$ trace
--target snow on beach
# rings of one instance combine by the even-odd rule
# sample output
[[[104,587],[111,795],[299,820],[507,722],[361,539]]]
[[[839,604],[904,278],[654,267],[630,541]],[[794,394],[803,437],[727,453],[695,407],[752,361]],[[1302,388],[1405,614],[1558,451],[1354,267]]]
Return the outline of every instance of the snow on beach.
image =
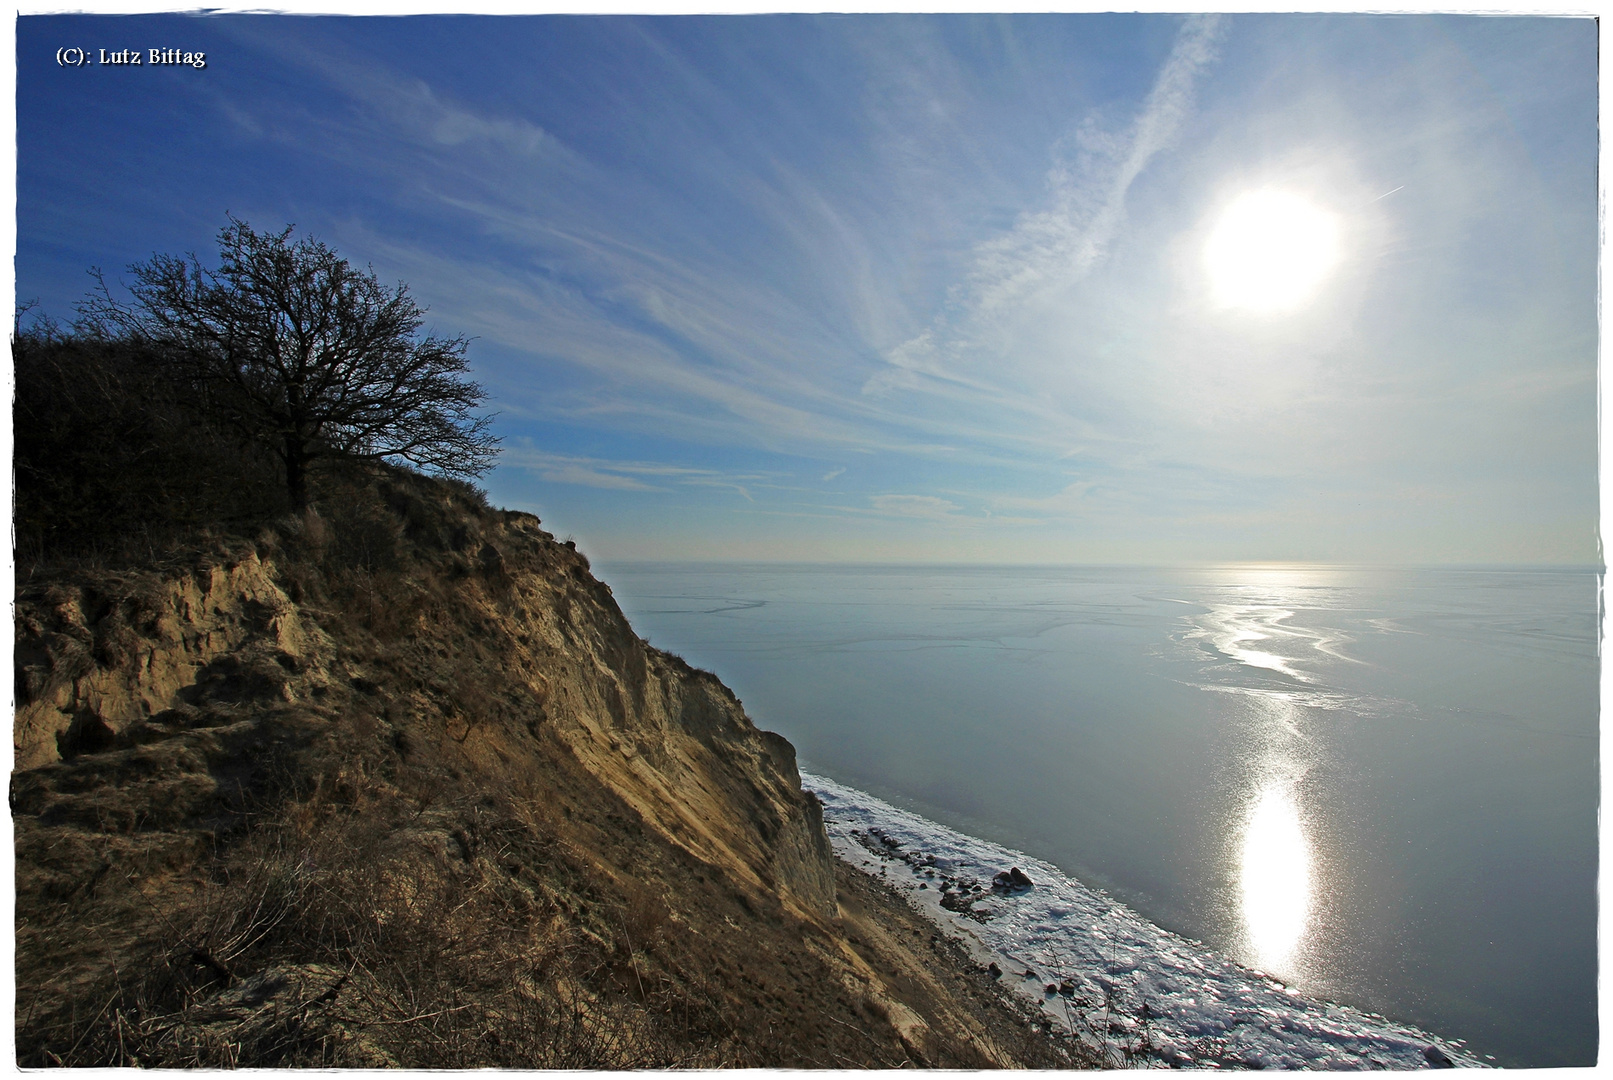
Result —
[[[1140,1059],[1180,1066],[1330,1069],[1412,1068],[1446,1064],[1478,1068],[1484,1063],[1458,1043],[1346,1006],[1311,1000],[1272,979],[1158,927],[1111,898],[1068,877],[1046,862],[960,833],[828,779],[803,773],[802,782],[824,802],[826,826],[837,856],[893,884],[945,930],[978,943],[976,956],[999,967],[1003,981],[1042,1006],[1052,1026],[1074,1031],[1117,1064]],[[1015,866],[1029,878],[1029,885],[993,880]]]

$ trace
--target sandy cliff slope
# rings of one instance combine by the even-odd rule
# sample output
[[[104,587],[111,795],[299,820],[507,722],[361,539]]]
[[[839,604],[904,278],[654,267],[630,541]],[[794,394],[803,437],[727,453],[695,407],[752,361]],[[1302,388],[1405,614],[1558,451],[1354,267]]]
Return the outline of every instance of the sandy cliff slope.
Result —
[[[790,744],[756,728],[720,680],[640,641],[575,547],[556,542],[531,515],[490,510],[467,490],[388,470],[347,480],[324,496],[318,512],[134,568],[26,568],[19,575],[12,810],[17,849],[17,1041],[22,1064],[518,1066],[1056,1064],[1068,1061],[1004,1007],[987,978],[888,895],[833,862],[816,800],[802,793]]]

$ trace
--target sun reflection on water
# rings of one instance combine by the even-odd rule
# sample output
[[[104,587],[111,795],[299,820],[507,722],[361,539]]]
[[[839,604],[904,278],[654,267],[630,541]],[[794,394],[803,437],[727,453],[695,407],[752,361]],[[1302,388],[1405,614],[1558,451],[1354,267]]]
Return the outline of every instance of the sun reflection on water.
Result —
[[[1339,962],[1330,952],[1329,934],[1338,902],[1331,854],[1326,848],[1326,821],[1320,806],[1307,806],[1312,785],[1306,781],[1326,750],[1313,737],[1313,721],[1325,710],[1357,706],[1333,684],[1339,665],[1362,663],[1347,652],[1351,639],[1327,613],[1336,610],[1341,599],[1338,572],[1300,564],[1266,564],[1217,567],[1218,588],[1202,599],[1205,609],[1187,616],[1181,641],[1208,645],[1215,659],[1204,664],[1202,688],[1243,697],[1238,736],[1241,748],[1227,794],[1233,808],[1224,851],[1232,866],[1233,904],[1241,925],[1240,960],[1293,982],[1320,978]]]
[[[1292,781],[1280,777],[1267,780],[1250,801],[1240,854],[1239,876],[1242,914],[1249,944],[1259,965],[1277,972],[1289,967],[1307,927],[1311,905],[1311,876],[1310,853]]]

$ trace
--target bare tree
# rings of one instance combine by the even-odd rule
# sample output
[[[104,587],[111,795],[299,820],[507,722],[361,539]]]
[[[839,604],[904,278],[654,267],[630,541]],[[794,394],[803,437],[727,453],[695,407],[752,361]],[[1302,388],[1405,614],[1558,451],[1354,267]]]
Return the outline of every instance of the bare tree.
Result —
[[[81,331],[97,336],[131,339],[182,368],[220,417],[279,457],[292,505],[306,507],[308,470],[318,458],[401,459],[429,471],[464,477],[478,476],[491,466],[499,441],[488,432],[490,417],[474,413],[487,395],[467,374],[466,337],[417,336],[425,314],[402,283],[388,289],[369,268],[361,272],[313,237],[291,242],[292,225],[277,233],[259,233],[232,216],[219,235],[221,263],[217,270],[205,268],[195,256],[159,255],[130,267],[132,303],[115,297],[98,269],[98,288],[79,306]]]

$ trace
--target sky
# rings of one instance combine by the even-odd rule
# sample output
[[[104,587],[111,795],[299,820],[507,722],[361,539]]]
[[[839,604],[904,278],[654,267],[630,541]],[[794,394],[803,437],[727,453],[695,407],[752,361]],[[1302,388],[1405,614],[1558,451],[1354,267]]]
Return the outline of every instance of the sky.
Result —
[[[17,297],[66,322],[100,266],[113,278],[156,253],[194,253],[213,263],[227,213],[265,230],[292,224],[388,281],[405,281],[437,334],[464,334],[505,449],[484,483],[495,504],[531,511],[597,559],[1020,563],[1597,563],[1597,39],[1591,19],[1439,16],[1202,15],[535,17],[78,16],[25,16],[17,22]],[[202,51],[206,65],[60,65],[60,48]]]

